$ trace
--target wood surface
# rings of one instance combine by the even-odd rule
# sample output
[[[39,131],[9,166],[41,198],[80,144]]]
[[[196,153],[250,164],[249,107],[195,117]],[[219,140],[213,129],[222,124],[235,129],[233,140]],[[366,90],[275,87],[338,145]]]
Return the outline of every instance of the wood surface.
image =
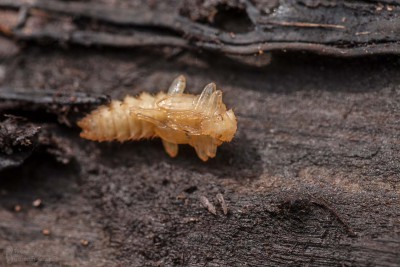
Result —
[[[0,266],[150,266],[400,266],[400,133],[400,67],[398,43],[398,14],[400,7],[396,1],[204,1],[166,3],[135,1],[129,2],[47,1],[25,2],[0,0],[0,27],[4,35],[0,41]],[[123,143],[96,143],[79,138],[79,130],[75,125],[76,119],[110,98],[122,98],[127,94],[135,95],[143,91],[155,93],[167,89],[172,80],[180,74],[186,75],[188,92],[200,93],[205,84],[214,81],[223,92],[226,105],[233,108],[238,120],[238,131],[234,141],[220,146],[216,158],[205,163],[199,160],[192,148],[183,146],[176,158],[171,158],[164,152],[160,139]],[[250,30],[230,21],[232,13],[247,16],[253,26]],[[73,38],[83,31],[90,34],[87,44]],[[324,25],[318,27],[308,24],[284,25],[283,21]],[[104,42],[109,35],[127,38]],[[265,43],[261,53],[252,46]],[[26,25],[13,21],[16,14]],[[177,19],[186,21],[178,27],[175,23]],[[136,38],[138,29],[146,38]],[[344,29],[325,25],[346,25]],[[37,199],[42,200],[39,206],[32,204]],[[355,35],[369,30],[371,34]],[[60,29],[68,31],[68,39]],[[221,194],[226,206],[221,205]]]

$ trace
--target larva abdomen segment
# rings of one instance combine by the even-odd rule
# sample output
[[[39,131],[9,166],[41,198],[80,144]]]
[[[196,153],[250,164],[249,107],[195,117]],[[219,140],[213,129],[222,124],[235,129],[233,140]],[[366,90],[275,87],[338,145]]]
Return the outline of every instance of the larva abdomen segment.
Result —
[[[153,124],[139,119],[130,111],[133,106],[151,105],[151,103],[142,103],[145,102],[155,102],[154,97],[148,95],[143,97],[143,99],[137,99],[128,95],[123,101],[112,101],[109,106],[102,106],[78,122],[78,124],[83,130],[80,135],[83,138],[99,142],[116,140],[121,141],[134,140],[153,137],[155,133]]]

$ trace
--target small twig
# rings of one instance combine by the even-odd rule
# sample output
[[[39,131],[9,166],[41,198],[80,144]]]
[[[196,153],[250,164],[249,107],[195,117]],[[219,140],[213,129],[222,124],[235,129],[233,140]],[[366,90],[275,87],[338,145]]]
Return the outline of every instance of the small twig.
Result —
[[[104,95],[91,95],[86,93],[80,92],[57,92],[54,90],[21,89],[16,90],[12,88],[0,87],[0,102],[6,101],[9,102],[14,102],[41,105],[59,104],[60,105],[98,105],[108,103],[110,100],[108,96]]]
[[[340,48],[333,46],[314,43],[290,42],[276,42],[242,45],[225,45],[207,42],[189,42],[183,39],[177,37],[161,36],[156,37],[144,34],[137,34],[130,36],[107,33],[80,31],[68,34],[64,34],[60,32],[38,31],[34,33],[26,33],[18,31],[13,33],[18,40],[33,41],[39,41],[45,39],[50,39],[55,41],[59,41],[88,46],[105,46],[123,48],[129,48],[155,46],[166,46],[190,49],[201,48],[201,49],[235,55],[251,55],[258,54],[262,51],[309,51],[323,55],[330,55],[348,57],[362,56],[368,54],[395,54],[399,52],[400,44],[396,42],[391,43],[387,43],[383,46],[379,44],[372,44],[365,46],[350,48]]]
[[[357,235],[356,233],[351,227],[340,215],[337,210],[330,205],[329,205],[327,201],[321,197],[317,199],[320,201],[314,201],[312,200],[311,202],[316,205],[327,210],[336,218],[338,222],[344,226],[347,232],[350,237],[357,237]]]
[[[278,21],[266,20],[264,21],[259,21],[259,23],[267,24],[271,24],[275,25],[293,27],[298,27],[317,28],[323,28],[342,29],[346,29],[346,27],[342,25],[330,24],[311,23],[307,22],[298,22]]]

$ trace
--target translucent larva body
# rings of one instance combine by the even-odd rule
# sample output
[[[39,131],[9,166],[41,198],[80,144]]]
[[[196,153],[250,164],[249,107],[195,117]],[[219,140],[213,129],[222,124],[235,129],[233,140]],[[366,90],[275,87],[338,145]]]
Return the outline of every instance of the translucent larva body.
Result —
[[[111,141],[116,140],[120,141],[137,140],[144,138],[158,137],[162,139],[165,150],[172,158],[178,154],[178,144],[188,144],[194,147],[200,159],[205,161],[216,156],[217,147],[223,143],[231,141],[237,129],[237,123],[236,118],[232,110],[227,110],[222,101],[222,92],[216,89],[216,85],[212,83],[208,84],[200,95],[183,94],[186,84],[185,77],[181,75],[174,80],[167,93],[161,92],[154,96],[147,93],[143,93],[137,97],[126,96],[123,101],[112,101],[110,105],[100,107],[78,122],[78,124],[83,130],[79,136],[94,141]]]

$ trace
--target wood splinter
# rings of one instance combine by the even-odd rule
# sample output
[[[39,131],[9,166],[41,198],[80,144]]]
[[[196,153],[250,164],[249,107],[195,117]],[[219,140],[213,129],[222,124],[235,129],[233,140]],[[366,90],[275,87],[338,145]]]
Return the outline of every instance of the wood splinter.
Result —
[[[219,203],[220,204],[223,211],[224,215],[227,215],[228,213],[228,208],[224,198],[222,194],[220,193],[219,192],[216,196],[217,199]]]
[[[216,209],[214,205],[204,196],[201,196],[200,199],[200,201],[203,206],[204,207],[211,213],[214,215],[218,214],[216,213]]]

